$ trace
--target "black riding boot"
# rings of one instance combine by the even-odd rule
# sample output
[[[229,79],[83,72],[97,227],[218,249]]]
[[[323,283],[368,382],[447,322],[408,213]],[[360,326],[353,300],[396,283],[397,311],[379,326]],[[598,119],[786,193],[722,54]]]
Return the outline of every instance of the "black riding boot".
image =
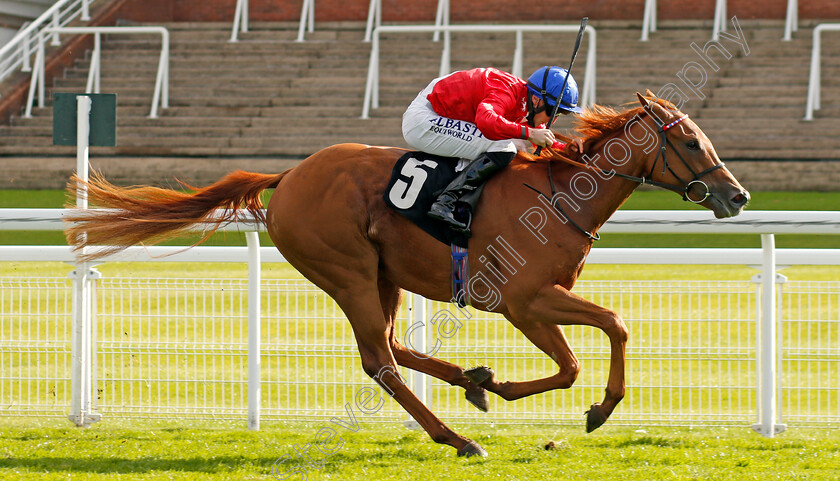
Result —
[[[455,202],[465,194],[474,190],[480,186],[494,174],[508,165],[516,153],[506,152],[488,152],[483,154],[469,164],[439,195],[427,214],[429,217],[445,223],[452,229],[469,237],[471,234],[467,225],[454,219]]]

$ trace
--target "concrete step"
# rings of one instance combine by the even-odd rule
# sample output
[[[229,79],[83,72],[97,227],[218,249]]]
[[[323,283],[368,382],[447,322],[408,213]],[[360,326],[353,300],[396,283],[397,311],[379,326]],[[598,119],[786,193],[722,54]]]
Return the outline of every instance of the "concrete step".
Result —
[[[153,139],[157,137],[225,137],[241,136],[245,127],[233,127],[216,125],[212,126],[134,126],[117,125],[116,133],[121,142],[124,137],[133,138]],[[52,137],[52,124],[48,126],[26,127],[8,127],[0,128],[0,137],[13,138],[23,136]]]
[[[693,116],[697,119],[706,119],[706,114],[713,118],[718,118],[739,119],[743,122],[745,118],[759,119],[770,118],[777,119],[775,118],[801,119],[805,113],[805,103],[804,98],[799,106],[784,106],[768,107],[764,105],[758,105],[747,108],[743,106],[733,105],[716,106],[715,108],[701,109],[698,113]],[[831,117],[840,113],[840,108],[836,109],[828,110],[822,113],[831,112],[827,117]]]
[[[144,155],[223,158],[227,157],[302,158],[333,143],[345,141],[405,147],[400,131],[400,118],[407,104],[438,72],[442,43],[431,42],[431,34],[389,35],[382,37],[380,64],[380,108],[371,111],[371,119],[359,120],[371,46],[361,42],[364,23],[337,23],[330,29],[322,21],[304,43],[297,43],[297,22],[251,24],[251,31],[241,35],[241,42],[229,43],[231,24],[171,24],[170,108],[160,110],[160,119],[148,119],[160,48],[153,38],[112,37],[103,42],[102,91],[118,93],[118,147],[92,149],[93,156],[111,155],[139,159]],[[735,56],[728,60],[714,50],[712,56],[722,68],[709,74],[702,101],[693,96],[683,109],[705,130],[723,159],[807,158],[840,159],[837,135],[840,127],[840,44],[823,39],[823,106],[814,122],[803,122],[810,55],[810,31],[802,29],[793,42],[780,42],[781,22],[743,22],[751,52],[745,56],[733,42],[721,42]],[[705,45],[711,33],[711,22],[662,22],[649,43],[638,42],[640,22],[598,22],[598,101],[626,110],[625,102],[635,102],[635,91],[658,90],[669,81],[682,86],[676,75],[688,61],[702,62],[689,45]],[[11,128],[0,128],[0,155],[54,156],[62,153],[72,157],[75,149],[51,145],[51,107],[35,109],[34,119],[13,118]],[[488,66],[509,70],[513,55],[514,34],[453,34],[452,69]],[[545,44],[571,44],[575,34],[524,34],[525,74],[540,66],[558,62],[556,57]],[[81,91],[86,83],[89,60],[81,60],[71,68],[53,91]],[[586,40],[574,66],[580,83],[584,77]],[[571,119],[562,119],[555,128],[568,132]]]
[[[357,69],[302,69],[296,73],[294,71],[280,75],[275,71],[266,72],[264,76],[251,77],[252,72],[238,70],[240,75],[246,74],[244,78],[235,78],[235,72],[231,71],[229,76],[220,75],[216,76],[208,75],[206,69],[198,73],[170,72],[169,88],[190,86],[211,87],[239,87],[243,88],[266,87],[294,87],[337,88],[353,86],[366,86],[367,70]],[[438,73],[436,68],[427,72],[407,71],[405,75],[399,77],[398,72],[390,72],[386,75],[380,75],[379,82],[381,88],[394,86],[401,87],[408,83],[425,86]],[[100,76],[101,86],[110,85],[117,87],[142,87],[154,85],[156,79],[155,72],[147,71],[145,75],[126,75],[120,72]],[[69,71],[66,78],[60,81],[57,85],[63,87],[85,88],[87,81],[87,71]],[[310,75],[304,75],[308,71]]]
[[[131,134],[118,134],[117,141],[118,147],[125,148],[139,146],[155,148],[178,147],[225,147],[230,145],[231,137],[190,136],[186,135],[176,136],[146,136]],[[28,132],[24,135],[7,135],[1,137],[6,145],[52,146],[52,133],[45,135],[36,135]]]
[[[763,151],[742,148],[740,149],[733,149],[728,152],[726,156],[721,156],[721,160],[734,159],[766,159],[770,160],[783,159],[840,159],[840,150],[834,149],[811,149],[807,150],[797,149],[781,149],[769,151]]]
[[[361,114],[361,106],[357,107],[336,105],[329,108],[313,108],[309,106],[278,106],[261,107],[257,106],[237,107],[210,106],[200,105],[198,106],[174,106],[160,110],[159,115],[161,119],[171,118],[175,121],[188,122],[197,117],[204,118],[239,118],[268,117],[286,117],[290,118],[301,117],[330,118],[358,118]],[[144,118],[149,115],[149,106],[126,106],[118,103],[117,110],[117,118],[129,117]],[[370,116],[374,118],[400,118],[405,110],[404,106],[384,106],[370,111]],[[37,107],[33,109],[33,116],[50,118],[52,114],[52,107],[41,108]]]
[[[200,85],[190,86],[170,86],[169,91],[170,99],[200,99],[210,97],[227,97],[259,102],[259,99],[272,97],[317,97],[327,103],[330,97],[356,97],[364,94],[364,84],[360,82],[355,83],[343,82],[335,86],[341,79],[334,80],[304,87],[284,85],[274,87],[260,86],[241,87],[237,85],[207,86]],[[118,102],[127,97],[151,98],[154,90],[153,85],[149,83],[143,86],[124,86],[120,83],[111,81],[102,85],[102,92],[117,94]],[[382,89],[381,92],[405,94],[416,94],[418,89],[410,87]],[[51,92],[79,92],[84,90],[82,86],[69,85],[53,88]],[[325,97],[325,92],[329,92],[329,97]]]
[[[153,119],[143,116],[121,116],[117,115],[117,127],[131,128],[136,127],[151,127],[168,128],[188,126],[193,127],[216,127],[221,126],[241,128],[251,126],[253,119],[248,117],[161,117]],[[34,128],[52,128],[52,117],[50,113],[43,116],[34,116],[30,118],[23,118],[17,117],[13,119],[11,127]]]
[[[340,142],[352,142],[408,148],[400,138],[357,137],[352,138],[332,137],[323,141],[310,143],[295,142],[279,139],[277,144],[266,141],[268,145],[254,146],[249,144],[242,147],[219,147],[213,146],[191,147],[181,145],[171,146],[145,146],[91,147],[91,155],[95,166],[96,158],[110,156],[142,156],[165,157],[169,156],[198,157],[238,156],[259,157],[271,156],[301,159],[321,149]],[[840,159],[840,149],[780,149],[762,150],[733,148],[718,152],[723,161],[742,159]],[[11,146],[0,144],[0,155],[33,157],[62,155],[68,157],[75,156],[75,148],[67,146],[37,145]]]
[[[117,125],[117,136],[121,145],[128,139],[145,139],[151,142],[158,137],[247,137],[251,138],[260,137],[268,138],[279,135],[307,135],[313,132],[322,132],[331,135],[346,135],[351,136],[373,131],[379,134],[401,136],[401,123],[388,119],[369,119],[360,124],[358,120],[338,119],[315,119],[304,122],[289,119],[276,119],[272,122],[265,122],[256,127],[250,126],[237,127],[224,125],[220,123],[213,125],[194,126],[172,125]],[[52,136],[52,124],[47,125],[0,127],[0,139],[5,143],[19,142],[24,137],[33,137],[46,138]]]
[[[273,66],[262,64],[258,62],[250,62],[240,65],[229,65],[216,63],[205,66],[198,66],[186,63],[182,64],[176,63],[170,64],[169,68],[170,78],[175,78],[188,76],[237,78],[244,78],[255,75],[275,76],[280,75],[289,78],[300,76],[302,72],[313,70],[315,74],[322,73],[326,76],[341,73],[345,75],[366,78],[368,70],[366,64],[349,65],[345,63],[336,62],[335,65],[317,65],[302,67],[279,64]],[[154,78],[158,70],[158,63],[138,64],[103,63],[99,73],[101,77],[117,76],[126,77],[144,76]],[[75,71],[77,76],[87,76],[89,71],[89,65],[81,65],[70,70],[71,74]],[[211,70],[215,75],[210,75]]]
[[[793,148],[799,148],[806,152],[810,150],[818,149],[836,149],[840,148],[840,143],[837,139],[825,136],[793,137],[771,137],[766,136],[758,138],[759,142],[756,142],[750,146],[755,150],[777,150]],[[730,135],[721,134],[714,138],[714,143],[716,150],[731,148],[737,148],[742,149],[744,142],[744,136],[737,133],[730,132]]]

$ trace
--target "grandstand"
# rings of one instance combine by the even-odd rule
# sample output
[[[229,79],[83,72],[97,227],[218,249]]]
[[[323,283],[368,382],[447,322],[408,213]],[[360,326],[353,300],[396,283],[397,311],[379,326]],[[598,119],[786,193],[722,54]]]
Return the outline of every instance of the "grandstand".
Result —
[[[297,20],[260,21],[272,15],[253,11],[249,32],[239,34],[239,41],[230,43],[232,20],[221,21],[201,9],[188,21],[148,21],[149,14],[138,14],[123,1],[94,1],[93,20],[77,24],[164,25],[171,33],[169,107],[161,110],[158,118],[148,118],[161,41],[153,36],[115,36],[103,38],[101,91],[118,94],[117,146],[92,148],[92,164],[119,184],[158,183],[177,177],[192,183],[206,183],[235,168],[267,172],[284,170],[319,149],[340,142],[405,146],[399,129],[402,111],[421,88],[438,75],[442,45],[427,34],[388,34],[382,36],[380,107],[372,111],[370,119],[360,119],[371,44],[363,42],[365,22],[351,17],[365,1],[350,2],[346,21],[333,12],[299,43]],[[802,18],[791,42],[783,42],[784,18],[738,18],[745,46],[721,37],[720,44],[732,58],[713,48],[706,50],[719,70],[715,73],[690,45],[705,46],[711,36],[712,20],[662,19],[648,42],[640,42],[641,8],[634,19],[590,19],[597,32],[597,103],[617,106],[635,99],[632,93],[650,88],[656,93],[669,82],[682,88],[689,100],[682,109],[696,119],[735,174],[751,189],[835,189],[840,182],[836,167],[840,153],[840,33],[827,33],[822,48],[822,106],[812,122],[803,121],[808,87],[812,29],[824,19]],[[0,118],[8,119],[0,127],[0,155],[6,159],[0,184],[5,188],[60,188],[74,168],[75,148],[52,146],[51,92],[84,92],[91,56],[75,48],[72,64],[48,84],[47,106],[33,109],[32,118],[24,118],[22,104],[28,91],[28,75],[17,74],[0,86]],[[488,65],[510,70],[514,47],[514,35],[497,33],[454,33],[452,70]],[[524,34],[524,72],[546,64],[565,64],[574,36],[566,34]],[[705,67],[707,77],[700,100],[677,76],[690,61]],[[574,70],[579,79],[585,69],[585,41]],[[577,23],[575,17],[551,19],[551,23]],[[398,23],[431,23],[432,12],[424,22],[395,18]],[[56,46],[50,52],[69,55]],[[556,128],[570,128],[567,120]],[[801,175],[788,175],[795,167]]]

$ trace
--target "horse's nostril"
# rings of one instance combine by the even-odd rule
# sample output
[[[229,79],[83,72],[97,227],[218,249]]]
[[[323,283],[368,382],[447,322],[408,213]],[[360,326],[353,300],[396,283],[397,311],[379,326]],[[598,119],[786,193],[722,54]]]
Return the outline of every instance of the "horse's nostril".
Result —
[[[734,206],[741,207],[745,205],[749,202],[749,194],[745,193],[746,192],[742,192],[731,198],[731,202]]]

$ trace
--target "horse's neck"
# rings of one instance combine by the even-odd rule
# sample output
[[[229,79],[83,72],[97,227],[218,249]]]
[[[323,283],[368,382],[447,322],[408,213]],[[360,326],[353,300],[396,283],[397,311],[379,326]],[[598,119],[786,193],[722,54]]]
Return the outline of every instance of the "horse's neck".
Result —
[[[589,228],[591,228],[590,232],[596,232],[615,213],[640,184],[631,180],[625,179],[602,172],[600,169],[637,177],[642,176],[647,166],[647,155],[640,149],[634,149],[631,153],[631,159],[619,166],[614,165],[608,160],[604,147],[607,143],[603,142],[593,148],[589,163],[594,169],[586,169],[590,179],[594,179],[596,192],[586,203],[590,207],[591,216]]]

